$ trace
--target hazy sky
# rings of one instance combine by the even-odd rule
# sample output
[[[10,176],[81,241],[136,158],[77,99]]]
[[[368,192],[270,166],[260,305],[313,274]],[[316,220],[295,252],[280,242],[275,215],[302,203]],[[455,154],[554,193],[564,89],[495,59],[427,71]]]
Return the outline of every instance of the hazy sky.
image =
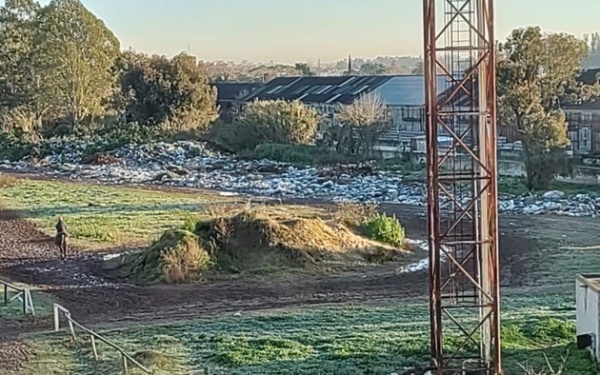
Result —
[[[381,55],[420,55],[422,48],[422,0],[83,0],[84,4],[106,23],[120,39],[124,49],[131,47],[144,52],[172,55],[187,49],[189,40],[192,53],[202,59],[242,60],[288,62],[312,60],[333,61],[351,54],[358,57],[373,57]],[[600,0],[495,0],[497,36],[503,38],[515,27],[537,25],[548,31],[564,31],[579,35],[600,30]]]

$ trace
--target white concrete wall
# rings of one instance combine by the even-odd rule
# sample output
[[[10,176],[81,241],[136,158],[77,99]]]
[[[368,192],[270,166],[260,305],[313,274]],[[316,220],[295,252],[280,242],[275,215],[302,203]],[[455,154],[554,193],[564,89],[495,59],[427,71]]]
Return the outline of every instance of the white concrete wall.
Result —
[[[577,335],[592,334],[595,336],[595,347],[594,351],[596,359],[600,358],[600,350],[598,342],[600,331],[599,299],[598,294],[593,288],[589,287],[579,276],[576,281],[576,309],[577,331]]]

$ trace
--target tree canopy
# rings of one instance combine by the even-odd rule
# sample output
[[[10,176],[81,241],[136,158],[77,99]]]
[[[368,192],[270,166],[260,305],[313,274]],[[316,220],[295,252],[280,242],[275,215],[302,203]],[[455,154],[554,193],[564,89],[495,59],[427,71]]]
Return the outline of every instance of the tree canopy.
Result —
[[[179,129],[198,128],[204,128],[217,117],[216,98],[216,92],[209,86],[206,78],[192,56],[181,54],[169,59],[164,56],[150,56],[129,51],[124,53],[118,64],[120,75],[120,86],[121,102],[129,120],[145,125],[160,125],[167,122]]]
[[[554,175],[560,172],[560,163],[555,162],[557,158],[569,144],[566,119],[563,109],[564,104],[585,101],[597,93],[597,86],[587,86],[576,80],[581,71],[581,62],[588,52],[586,42],[568,34],[545,34],[537,27],[514,30],[505,43],[501,44],[499,49],[498,78],[498,91],[500,120],[503,125],[515,127],[523,141],[528,185],[531,189],[547,188]],[[549,164],[548,159],[555,160]]]
[[[43,131],[52,132],[56,125],[70,124],[70,132],[82,123],[89,125],[98,119],[127,117],[144,125],[167,124],[179,128],[203,128],[217,117],[216,94],[211,88],[204,72],[192,57],[182,54],[170,59],[163,56],[148,56],[130,51],[124,53],[120,52],[120,42],[110,29],[78,0],[53,0],[43,7],[34,0],[6,0],[0,10],[0,123],[3,129],[16,135],[36,135]]]
[[[309,107],[298,101],[291,102],[280,100],[274,101],[256,101],[246,105],[240,119],[230,127],[226,142],[238,150],[251,150],[261,144],[271,143],[276,144],[303,145],[309,144],[314,141],[321,120],[320,116],[315,109]]]
[[[77,124],[87,116],[99,116],[104,112],[106,99],[111,95],[116,81],[116,76],[112,68],[120,53],[120,44],[116,36],[78,0],[54,0],[40,12],[35,43],[37,51],[36,56],[41,62],[43,74],[41,89],[44,93],[42,100],[59,114],[68,118],[72,123]]]

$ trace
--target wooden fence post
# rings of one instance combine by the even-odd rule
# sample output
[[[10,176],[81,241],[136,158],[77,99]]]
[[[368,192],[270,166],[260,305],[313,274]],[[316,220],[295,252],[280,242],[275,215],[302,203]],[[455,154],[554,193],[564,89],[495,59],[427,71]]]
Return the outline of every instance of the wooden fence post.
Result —
[[[75,330],[74,331],[73,322],[72,324],[70,313],[65,313],[65,315],[67,318],[69,325],[70,330],[73,338],[75,341],[76,337]]]
[[[94,335],[90,335],[91,339],[92,346],[94,358],[97,362],[98,360],[98,355],[96,346],[95,339]]]
[[[26,290],[23,290],[22,294],[22,305],[23,315],[27,315],[27,297]]]
[[[55,332],[57,332],[60,330],[59,323],[59,310],[56,304],[55,303],[53,307],[54,313],[54,324]]]
[[[81,329],[84,335],[89,334],[90,335],[93,354],[96,361],[100,360],[99,359],[96,342],[96,338],[110,347],[120,352],[122,359],[123,373],[127,375],[128,373],[128,361],[131,361],[133,365],[141,369],[144,373],[151,374],[152,372],[132,357],[128,355],[125,351],[114,343],[80,324],[71,318],[70,312],[63,307],[57,304],[53,304],[54,309],[55,331],[59,331],[60,327],[60,314],[63,314],[69,323],[69,329],[74,340],[77,338],[74,327],[76,326]]]
[[[8,305],[8,287],[5,283],[4,285],[4,304],[7,305]]]
[[[30,290],[27,290],[27,294],[28,298],[29,306],[28,306],[30,310],[32,315],[35,315],[35,310],[34,305],[32,299]]]

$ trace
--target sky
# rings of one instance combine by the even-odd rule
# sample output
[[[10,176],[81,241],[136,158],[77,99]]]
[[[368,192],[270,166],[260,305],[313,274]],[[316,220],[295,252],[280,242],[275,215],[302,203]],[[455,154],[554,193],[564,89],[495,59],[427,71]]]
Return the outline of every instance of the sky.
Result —
[[[131,47],[139,51],[169,55],[189,50],[201,60],[223,60],[291,63],[301,61],[335,61],[349,56],[365,57],[409,55],[417,56],[422,54],[422,0],[121,0],[82,0],[87,7],[106,23],[119,38],[124,49]],[[600,30],[600,0],[495,0],[496,35],[503,40],[513,28],[527,26],[541,26],[545,31],[568,32],[578,36]],[[43,5],[50,0],[42,0]]]

